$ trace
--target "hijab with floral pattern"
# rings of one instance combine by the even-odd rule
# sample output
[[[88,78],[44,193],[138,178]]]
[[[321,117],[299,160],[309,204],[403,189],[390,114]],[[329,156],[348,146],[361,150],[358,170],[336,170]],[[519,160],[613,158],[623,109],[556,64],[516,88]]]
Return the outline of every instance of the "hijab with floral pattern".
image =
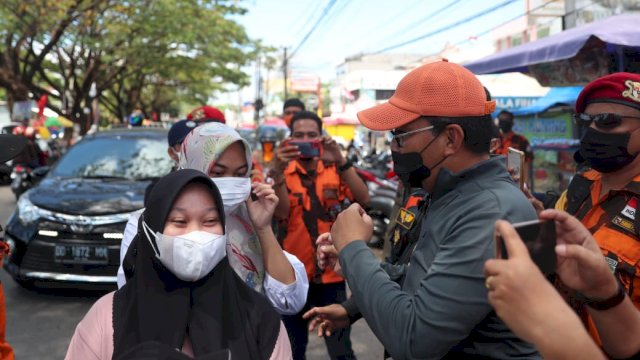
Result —
[[[226,149],[232,144],[239,141],[244,145],[247,161],[248,169],[247,174],[251,172],[252,159],[250,146],[248,142],[240,136],[238,132],[225,124],[212,122],[197,127],[189,133],[182,144],[182,149],[179,164],[179,168],[186,168],[198,170],[208,175],[210,169],[215,163]]]
[[[263,292],[264,266],[261,247],[249,216],[246,204],[242,204],[237,209],[225,214],[227,218],[227,254],[231,266],[247,285],[259,292]],[[182,144],[182,149],[179,162],[179,168],[195,169],[207,174],[227,148],[232,144],[239,141],[243,144],[248,166],[247,178],[251,172],[252,162],[251,149],[249,143],[244,139],[232,128],[224,124],[212,122],[200,126],[191,131]]]

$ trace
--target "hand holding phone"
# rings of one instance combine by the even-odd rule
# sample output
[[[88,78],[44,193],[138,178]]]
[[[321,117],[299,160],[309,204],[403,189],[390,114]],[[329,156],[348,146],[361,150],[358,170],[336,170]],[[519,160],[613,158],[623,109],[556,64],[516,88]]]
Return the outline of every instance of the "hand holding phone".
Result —
[[[520,189],[524,189],[524,182],[525,178],[524,174],[525,168],[525,154],[521,151],[511,147],[509,147],[508,150],[507,161],[506,165],[509,170],[513,179],[519,184]]]
[[[323,152],[323,148],[321,140],[290,140],[285,143],[288,145],[296,146],[300,154],[298,158],[305,159],[309,159],[319,157],[321,157]]]
[[[538,220],[516,223],[512,225],[525,245],[533,262],[537,265],[543,274],[547,275],[555,273],[557,259],[555,250],[556,242],[556,226],[554,221]],[[496,250],[495,255],[499,259],[508,259],[509,255],[502,236],[496,232],[495,239]]]

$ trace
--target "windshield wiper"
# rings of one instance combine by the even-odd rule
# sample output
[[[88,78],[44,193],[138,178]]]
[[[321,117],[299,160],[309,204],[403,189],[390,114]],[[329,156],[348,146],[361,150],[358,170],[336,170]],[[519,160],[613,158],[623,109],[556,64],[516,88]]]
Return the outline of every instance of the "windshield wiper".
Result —
[[[82,176],[83,179],[92,179],[111,180],[132,180],[129,178],[119,176],[101,175],[89,175],[87,176]]]
[[[151,176],[149,177],[145,177],[135,178],[132,180],[139,181],[153,181],[157,180],[161,178],[160,176]]]

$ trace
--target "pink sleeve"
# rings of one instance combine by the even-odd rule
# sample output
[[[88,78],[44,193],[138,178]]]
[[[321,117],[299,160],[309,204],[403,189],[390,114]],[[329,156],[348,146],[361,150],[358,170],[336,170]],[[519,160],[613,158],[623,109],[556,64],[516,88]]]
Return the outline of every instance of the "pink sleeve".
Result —
[[[280,326],[280,331],[273,351],[270,358],[271,360],[275,360],[292,359],[292,353],[290,341],[285,327],[281,321]]]
[[[113,291],[100,298],[91,308],[77,326],[68,348],[65,360],[106,360],[112,358],[113,350],[112,306],[113,298]]]

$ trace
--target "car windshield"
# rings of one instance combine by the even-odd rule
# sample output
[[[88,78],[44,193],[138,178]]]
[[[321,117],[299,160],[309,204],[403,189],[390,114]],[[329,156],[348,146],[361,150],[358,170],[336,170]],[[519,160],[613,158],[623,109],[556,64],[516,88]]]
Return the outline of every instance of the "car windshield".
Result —
[[[173,161],[168,157],[166,141],[162,138],[155,139],[124,136],[115,136],[113,137],[99,137],[82,141],[71,148],[60,160],[51,173],[51,176],[67,178],[72,177],[82,178],[127,179],[138,180],[162,177],[171,171]]]

